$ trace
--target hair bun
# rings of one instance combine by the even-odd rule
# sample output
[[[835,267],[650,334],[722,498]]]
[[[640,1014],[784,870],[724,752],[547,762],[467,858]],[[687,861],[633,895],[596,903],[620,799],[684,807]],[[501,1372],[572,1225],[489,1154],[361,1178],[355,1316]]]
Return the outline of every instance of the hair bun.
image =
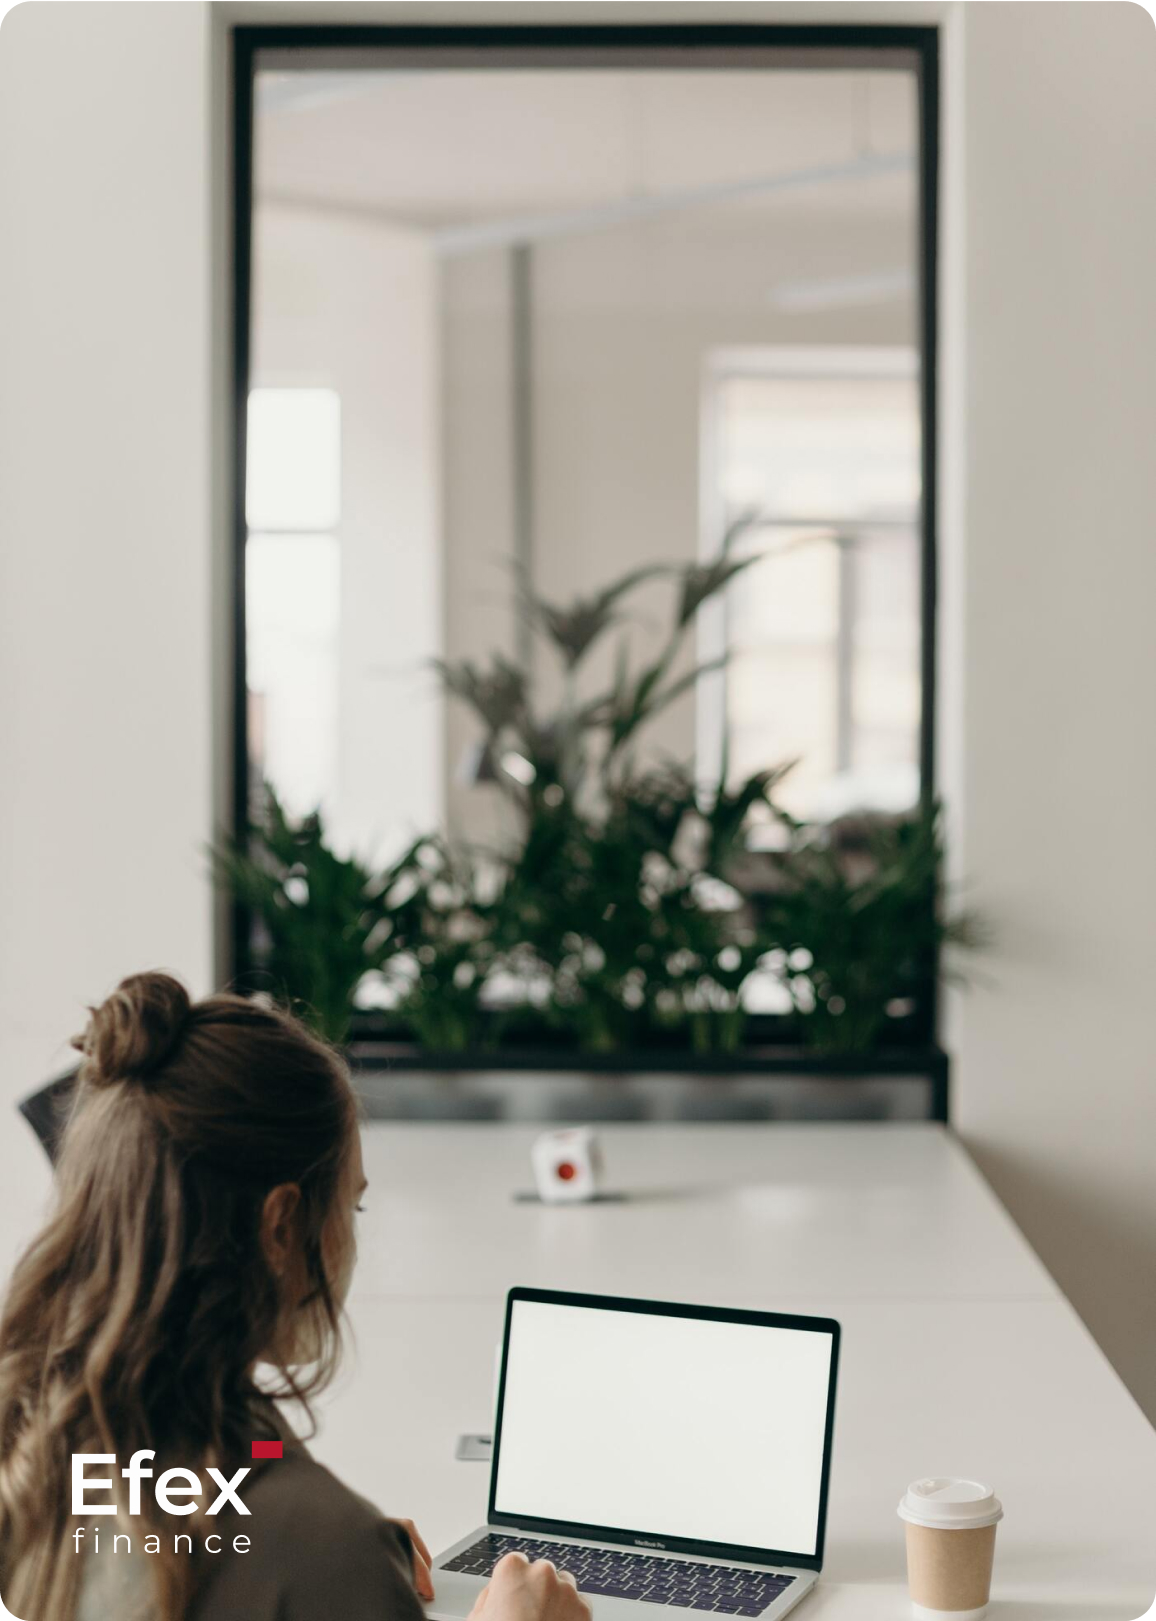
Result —
[[[86,1056],[82,1071],[86,1079],[99,1085],[148,1074],[159,1068],[174,1050],[184,1030],[192,1006],[186,988],[170,975],[154,971],[127,977],[99,1007],[90,1008],[91,1017],[84,1034],[72,1043]]]

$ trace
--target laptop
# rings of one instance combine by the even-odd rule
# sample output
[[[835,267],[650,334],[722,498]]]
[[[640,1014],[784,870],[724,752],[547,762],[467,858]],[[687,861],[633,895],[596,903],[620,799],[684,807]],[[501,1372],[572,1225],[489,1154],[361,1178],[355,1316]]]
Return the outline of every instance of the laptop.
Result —
[[[687,1621],[698,1611],[779,1621],[813,1588],[822,1567],[840,1328],[830,1319],[517,1288],[508,1295],[495,1426],[487,1523],[434,1560],[435,1599],[427,1608],[434,1621],[458,1621],[469,1613],[497,1561],[512,1549],[572,1572],[597,1621],[656,1621],[655,1611],[678,1610]]]

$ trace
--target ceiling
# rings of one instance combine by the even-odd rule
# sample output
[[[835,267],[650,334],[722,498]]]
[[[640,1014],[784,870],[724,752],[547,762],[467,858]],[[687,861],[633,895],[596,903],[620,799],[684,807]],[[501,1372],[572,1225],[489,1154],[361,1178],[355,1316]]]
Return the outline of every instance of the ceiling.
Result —
[[[914,76],[902,71],[465,70],[260,72],[257,79],[254,182],[259,199],[359,212],[439,233],[447,243],[472,241],[481,227],[520,231],[581,229],[585,220],[613,224],[617,217],[719,206],[732,210],[772,203],[795,214],[895,220],[914,212],[917,94]]]

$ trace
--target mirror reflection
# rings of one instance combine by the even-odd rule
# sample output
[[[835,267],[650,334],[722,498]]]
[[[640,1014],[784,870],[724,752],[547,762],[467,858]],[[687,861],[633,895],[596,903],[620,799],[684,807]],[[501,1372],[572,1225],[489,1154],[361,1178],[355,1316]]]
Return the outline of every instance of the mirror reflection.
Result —
[[[640,766],[676,762],[710,784],[794,761],[777,792],[783,808],[804,819],[910,808],[919,792],[921,570],[916,78],[910,70],[409,69],[394,71],[261,70],[257,76],[246,590],[250,764],[294,816],[321,808],[332,843],[380,863],[435,828],[484,845],[509,833],[510,805],[478,758],[482,732],[470,708],[448,698],[434,664],[486,666],[496,652],[524,672],[545,713],[558,706],[567,677],[518,601],[520,592],[561,607],[645,570],[575,674],[577,702],[612,687],[621,659],[642,670],[664,644],[680,570],[727,552],[748,564],[701,607],[669,666],[681,689],[637,740]],[[776,829],[755,819],[749,841],[774,843]]]

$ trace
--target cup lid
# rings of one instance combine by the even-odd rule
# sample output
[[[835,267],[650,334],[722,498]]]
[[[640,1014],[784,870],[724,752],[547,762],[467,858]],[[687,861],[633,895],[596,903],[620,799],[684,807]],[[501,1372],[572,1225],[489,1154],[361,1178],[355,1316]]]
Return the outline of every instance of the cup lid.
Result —
[[[978,1481],[951,1477],[928,1477],[911,1483],[898,1507],[899,1517],[909,1523],[932,1529],[976,1529],[995,1524],[1002,1518],[1003,1510],[991,1487]]]

